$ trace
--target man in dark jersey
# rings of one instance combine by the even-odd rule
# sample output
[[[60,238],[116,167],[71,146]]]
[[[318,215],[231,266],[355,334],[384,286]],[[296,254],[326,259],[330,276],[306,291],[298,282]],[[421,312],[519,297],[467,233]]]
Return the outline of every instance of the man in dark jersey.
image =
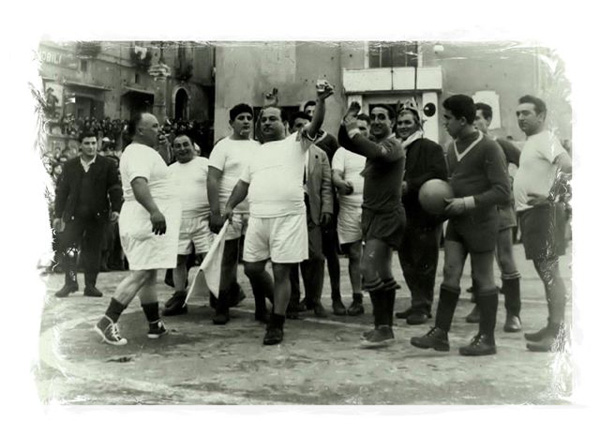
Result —
[[[396,117],[394,109],[387,105],[372,105],[370,109],[371,126],[369,139],[361,135],[357,125],[357,115],[360,109],[359,105],[351,105],[339,132],[338,139],[343,147],[367,158],[364,172],[364,186],[361,225],[365,245],[361,263],[361,269],[364,281],[364,289],[369,292],[373,308],[375,330],[363,334],[363,347],[370,348],[385,346],[393,342],[394,336],[392,329],[393,313],[396,291],[399,287],[393,277],[391,266],[393,250],[400,250],[406,219],[401,197],[401,188],[404,172],[405,154],[400,141],[395,138],[393,127]]]
[[[445,242],[444,278],[441,286],[435,325],[425,336],[411,338],[411,344],[419,348],[433,348],[438,351],[449,351],[448,333],[460,294],[460,281],[467,255],[471,256],[475,294],[481,312],[479,331],[469,344],[459,349],[460,355],[475,356],[495,354],[496,348],[494,336],[498,303],[498,291],[494,281],[494,253],[497,239],[499,218],[497,206],[507,203],[510,198],[510,185],[504,155],[500,146],[473,126],[476,113],[475,105],[472,99],[465,95],[454,95],[443,102],[445,127],[454,140],[447,154],[451,185],[455,197],[449,200],[445,212],[449,219]]]
[[[406,210],[407,224],[399,257],[404,277],[411,294],[411,307],[404,311],[396,313],[396,317],[404,319],[411,325],[424,324],[431,316],[431,311],[434,295],[435,278],[437,270],[443,218],[430,215],[419,204],[419,190],[424,183],[432,179],[448,180],[447,166],[442,146],[424,137],[419,112],[411,101],[401,105],[397,123],[396,134],[401,141],[406,154],[406,167],[404,176],[402,202]]]
[[[496,251],[496,257],[501,273],[502,285],[500,293],[504,294],[506,314],[506,319],[504,327],[504,332],[517,332],[521,331],[520,311],[521,307],[520,290],[520,274],[516,266],[513,251],[513,230],[517,225],[514,198],[511,190],[511,198],[508,203],[498,206],[499,218],[499,230]],[[484,103],[476,103],[476,117],[473,125],[481,132],[488,135],[488,129],[491,123],[493,115],[492,107]],[[507,163],[519,167],[520,150],[508,140],[493,138],[503,150]],[[466,318],[467,322],[479,323],[479,308],[477,304]]]

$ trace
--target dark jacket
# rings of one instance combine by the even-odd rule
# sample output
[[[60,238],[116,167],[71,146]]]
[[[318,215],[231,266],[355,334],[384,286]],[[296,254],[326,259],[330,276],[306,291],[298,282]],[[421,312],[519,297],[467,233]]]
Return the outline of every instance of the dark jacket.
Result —
[[[331,169],[325,152],[314,144],[309,147],[308,154],[307,185],[310,208],[310,215],[314,224],[320,224],[320,219],[321,213],[328,213],[333,214],[333,194],[331,180]]]
[[[406,212],[408,222],[416,226],[427,228],[435,226],[439,223],[443,222],[444,218],[433,216],[424,211],[419,202],[419,191],[422,185],[428,180],[435,179],[448,180],[448,170],[444,152],[441,146],[434,142],[426,138],[422,138],[410,143],[406,149],[405,181],[407,184],[407,191],[403,194],[402,199]]]
[[[107,219],[110,211],[120,211],[123,201],[123,192],[118,169],[113,160],[97,155],[96,160],[89,169],[89,175],[92,179],[91,191],[82,195],[90,202],[92,214],[98,219]],[[55,209],[56,217],[69,221],[74,220],[82,179],[85,173],[80,158],[77,157],[66,162],[63,167],[63,171],[59,179],[56,190]]]

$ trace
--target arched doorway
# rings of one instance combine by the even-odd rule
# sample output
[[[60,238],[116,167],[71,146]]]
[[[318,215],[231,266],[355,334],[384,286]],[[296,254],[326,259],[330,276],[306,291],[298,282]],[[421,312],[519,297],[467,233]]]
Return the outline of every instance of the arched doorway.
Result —
[[[181,88],[176,92],[175,99],[175,120],[182,119],[188,119],[188,105],[189,99],[187,91],[183,88]]]

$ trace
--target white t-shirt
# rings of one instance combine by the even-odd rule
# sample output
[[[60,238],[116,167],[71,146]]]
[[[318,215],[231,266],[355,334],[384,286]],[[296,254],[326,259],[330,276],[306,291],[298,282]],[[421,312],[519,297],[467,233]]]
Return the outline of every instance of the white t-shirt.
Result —
[[[216,144],[209,158],[209,166],[222,171],[219,191],[220,209],[223,210],[233,190],[249,161],[255,153],[256,149],[260,147],[259,143],[251,139],[245,140],[233,140],[230,138],[225,138]],[[235,212],[240,213],[247,213],[249,209],[247,198],[236,207]]]
[[[169,172],[181,201],[183,218],[193,218],[201,216],[208,216],[210,209],[207,192],[208,158],[200,157],[195,156],[191,161],[184,163],[175,162],[169,166]]]
[[[351,208],[360,208],[363,201],[364,177],[360,174],[364,169],[366,161],[366,157],[360,155],[341,147],[335,153],[332,162],[332,170],[337,170],[341,172],[344,179],[352,183],[354,189],[351,195],[339,195],[340,208],[348,207]]]
[[[520,156],[519,165],[514,180],[514,190],[516,206],[516,211],[522,211],[533,207],[526,205],[530,195],[537,195],[548,196],[558,171],[558,167],[555,163],[556,158],[560,155],[566,152],[557,138],[548,131],[543,131],[538,134],[528,137],[524,145]]]
[[[135,201],[135,199],[131,185],[131,181],[138,177],[142,177],[146,179],[151,194],[154,200],[163,200],[168,201],[172,199],[176,194],[174,187],[170,178],[168,168],[165,162],[158,152],[151,147],[137,143],[132,143],[125,148],[121,158],[119,168],[121,176],[124,196],[124,201]]]
[[[251,217],[269,218],[298,214],[303,214],[305,210],[303,185],[304,171],[307,151],[312,142],[303,135],[295,133],[282,140],[265,143],[256,149],[255,153],[240,179],[249,184],[249,191],[248,196],[250,208]]]

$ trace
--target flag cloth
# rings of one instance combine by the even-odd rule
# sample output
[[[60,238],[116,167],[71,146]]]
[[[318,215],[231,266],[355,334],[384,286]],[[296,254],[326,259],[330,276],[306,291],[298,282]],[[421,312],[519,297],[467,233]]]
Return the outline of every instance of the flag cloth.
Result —
[[[191,295],[204,294],[208,291],[218,298],[220,285],[221,268],[225,244],[225,234],[229,225],[229,221],[226,222],[213,242],[207,254],[195,275],[185,300],[186,305]]]

